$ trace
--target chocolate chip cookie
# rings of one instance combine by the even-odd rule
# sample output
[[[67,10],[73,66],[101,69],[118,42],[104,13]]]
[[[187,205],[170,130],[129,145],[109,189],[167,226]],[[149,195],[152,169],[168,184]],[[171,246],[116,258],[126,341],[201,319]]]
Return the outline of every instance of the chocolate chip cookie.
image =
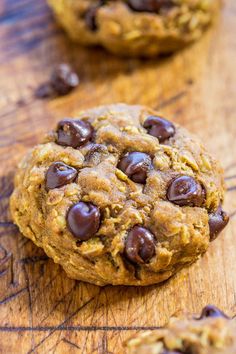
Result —
[[[101,45],[110,51],[119,55],[149,57],[155,56],[161,53],[170,53],[200,38],[203,33],[210,24],[218,12],[221,0],[85,0],[81,1],[71,0],[48,0],[49,5],[51,6],[59,23],[63,26],[73,40],[86,45]]]
[[[146,285],[164,281],[183,267],[195,261],[206,251],[209,244],[227,224],[228,216],[222,209],[224,194],[223,171],[219,164],[205,149],[198,140],[177,124],[171,122],[154,111],[145,107],[117,104],[100,107],[79,113],[76,118],[66,118],[60,121],[54,131],[48,134],[44,142],[31,150],[20,163],[15,179],[15,189],[11,198],[11,210],[14,222],[18,225],[23,234],[45,250],[48,256],[53,258],[55,262],[61,264],[70,277],[101,285],[109,284]]]
[[[216,307],[208,304],[202,311],[200,318],[178,320],[173,318],[170,322],[167,327],[157,330],[144,332],[132,338],[125,343],[126,353],[129,354],[188,354],[192,353],[197,354],[236,354],[236,321],[231,319]]]

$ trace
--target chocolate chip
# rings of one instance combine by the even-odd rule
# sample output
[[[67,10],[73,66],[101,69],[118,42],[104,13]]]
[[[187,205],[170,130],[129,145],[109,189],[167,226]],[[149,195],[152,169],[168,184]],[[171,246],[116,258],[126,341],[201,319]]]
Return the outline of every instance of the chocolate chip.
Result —
[[[57,132],[58,133],[57,140],[58,145],[69,146],[76,148],[83,145],[91,139],[93,134],[93,128],[90,123],[85,121],[79,120],[68,119],[64,119],[58,123]]]
[[[155,116],[150,116],[145,120],[144,124],[144,128],[146,128],[147,129],[149,134],[157,138],[158,138],[159,142],[162,143],[169,138],[174,136],[175,132],[175,126],[169,121],[161,117]]]
[[[89,8],[86,12],[84,16],[84,18],[86,25],[90,30],[94,32],[98,29],[96,15],[97,17],[97,12],[100,7],[106,4],[107,0],[100,0],[98,4]]]
[[[97,26],[96,16],[98,8],[98,6],[94,6],[94,7],[89,8],[87,12],[85,13],[85,17],[84,17],[86,25],[92,32],[96,31],[98,27]]]
[[[79,79],[78,76],[72,69],[68,64],[61,64],[56,67],[52,73],[50,81],[52,87],[58,95],[66,95],[76,87],[77,87],[79,83]]]
[[[174,4],[172,0],[128,0],[128,4],[134,11],[143,12],[143,11],[148,12],[154,12],[158,13],[160,10],[165,9],[171,8]]]
[[[125,244],[125,254],[128,259],[133,262],[141,264],[146,263],[154,256],[155,252],[155,248],[154,235],[147,229],[143,227],[139,226],[135,226],[129,231]]]
[[[225,314],[219,309],[216,306],[212,305],[208,305],[204,307],[199,318],[199,320],[210,317],[217,317],[230,318]]]
[[[168,188],[167,193],[167,199],[175,204],[182,206],[196,206],[201,207],[205,200],[205,191],[201,184],[192,177],[188,176],[180,176],[171,181],[171,182]]]
[[[67,224],[69,229],[74,236],[79,239],[84,241],[89,239],[96,234],[99,228],[100,224],[100,212],[99,208],[91,203],[79,202],[71,207],[67,215]]]
[[[149,155],[145,153],[139,152],[130,152],[132,153],[127,153],[119,162],[117,167],[129,177],[133,182],[144,184],[146,180],[147,176],[147,173],[151,167],[151,159]]]
[[[46,189],[48,190],[61,187],[72,182],[76,179],[77,175],[78,174],[76,169],[63,163],[64,162],[54,162],[49,168],[46,174]]]
[[[59,64],[54,70],[51,75],[51,77],[49,81],[42,84],[37,88],[35,92],[35,96],[42,99],[47,98],[52,98],[58,96],[65,95],[67,94],[76,87],[79,83],[79,79],[77,75],[71,68],[68,64]]]
[[[37,98],[44,99],[56,96],[54,90],[51,85],[50,82],[47,82],[42,84],[36,89],[35,93],[35,97]]]
[[[210,237],[210,241],[213,241],[224,228],[225,228],[229,221],[229,217],[226,212],[223,211],[221,206],[219,206],[219,207],[215,213],[213,213],[209,214],[209,221]]]

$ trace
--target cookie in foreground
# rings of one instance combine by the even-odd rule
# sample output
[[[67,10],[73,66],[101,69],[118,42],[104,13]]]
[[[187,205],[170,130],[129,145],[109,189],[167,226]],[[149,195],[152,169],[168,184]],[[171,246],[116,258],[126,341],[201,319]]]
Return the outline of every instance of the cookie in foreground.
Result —
[[[146,285],[163,282],[183,267],[196,261],[207,249],[209,244],[227,224],[229,216],[221,209],[224,198],[224,184],[223,171],[219,163],[210,155],[199,141],[182,127],[167,120],[154,111],[146,107],[115,104],[96,108],[81,112],[73,119],[67,118],[60,121],[54,131],[48,134],[44,142],[30,150],[19,165],[15,178],[15,187],[11,200],[11,211],[13,219],[22,233],[40,247],[57,263],[61,264],[69,277],[100,285],[110,284],[137,285]]]
[[[212,22],[219,11],[221,0],[85,0],[81,1],[71,0],[48,0],[49,4],[52,8],[58,21],[64,28],[73,40],[86,45],[101,45],[110,51],[119,55],[149,57],[155,56],[161,53],[170,53],[187,45],[199,39]]]
[[[197,354],[236,354],[236,321],[229,318],[221,311],[213,305],[207,305],[202,311],[200,318],[184,319],[179,319],[173,318],[167,326],[154,331],[147,331],[137,335],[127,341],[124,346],[127,354],[188,354],[192,353]]]

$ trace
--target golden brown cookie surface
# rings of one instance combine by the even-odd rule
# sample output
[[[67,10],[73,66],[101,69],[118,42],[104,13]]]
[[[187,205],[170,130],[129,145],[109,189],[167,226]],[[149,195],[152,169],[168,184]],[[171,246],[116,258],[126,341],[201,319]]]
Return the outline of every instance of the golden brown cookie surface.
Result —
[[[20,164],[15,179],[15,189],[11,199],[11,210],[14,221],[25,236],[30,238],[48,254],[57,263],[61,264],[70,277],[101,285],[109,284],[146,285],[164,281],[184,266],[192,263],[207,250],[210,240],[215,238],[227,223],[228,219],[221,207],[224,197],[223,172],[218,162],[210,156],[198,140],[181,127],[161,117],[155,112],[145,107],[117,104],[97,108],[79,113],[75,119],[65,119],[60,121],[55,131],[49,134],[44,143],[36,146],[28,153]]]
[[[192,353],[197,354],[232,354],[236,353],[236,321],[230,319],[222,312],[214,306],[208,305],[203,309],[201,318],[191,319],[180,319],[172,318],[167,326],[154,331],[147,331],[139,334],[130,339],[125,343],[126,353],[129,354],[188,354]]]
[[[190,43],[200,38],[203,33],[211,23],[218,11],[220,6],[220,0],[106,0],[85,0],[81,1],[73,0],[48,0],[49,4],[52,8],[58,21],[65,29],[73,40],[86,45],[98,44],[103,46],[110,51],[116,54],[128,56],[138,56],[149,57],[158,55],[160,53],[169,53],[181,48]]]

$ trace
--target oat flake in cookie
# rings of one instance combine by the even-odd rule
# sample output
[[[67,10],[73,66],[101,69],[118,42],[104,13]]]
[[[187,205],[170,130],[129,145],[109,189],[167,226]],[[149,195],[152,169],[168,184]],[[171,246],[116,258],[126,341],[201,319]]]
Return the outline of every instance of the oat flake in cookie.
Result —
[[[48,0],[49,4],[52,8],[58,21],[65,29],[73,40],[85,45],[101,45],[110,51],[119,55],[149,57],[155,56],[161,53],[169,53],[181,48],[190,43],[200,38],[203,33],[212,22],[219,10],[220,6],[221,0],[85,0],[81,1],[75,0]]]
[[[200,318],[190,318],[180,319],[172,318],[167,326],[153,331],[146,331],[139,334],[128,340],[125,344],[125,353],[128,354],[236,354],[236,319],[231,319],[213,305],[207,305],[202,311]]]
[[[36,146],[28,153],[20,164],[15,179],[15,187],[11,200],[11,211],[13,219],[23,234],[45,250],[48,256],[61,265],[70,277],[101,285],[109,284],[146,285],[164,281],[183,267],[197,260],[207,249],[210,241],[216,238],[228,222],[228,217],[222,208],[224,193],[223,172],[218,162],[212,158],[198,140],[180,126],[169,121],[154,111],[145,107],[118,104],[96,108],[78,113],[74,119],[67,117],[63,118],[41,144]]]

